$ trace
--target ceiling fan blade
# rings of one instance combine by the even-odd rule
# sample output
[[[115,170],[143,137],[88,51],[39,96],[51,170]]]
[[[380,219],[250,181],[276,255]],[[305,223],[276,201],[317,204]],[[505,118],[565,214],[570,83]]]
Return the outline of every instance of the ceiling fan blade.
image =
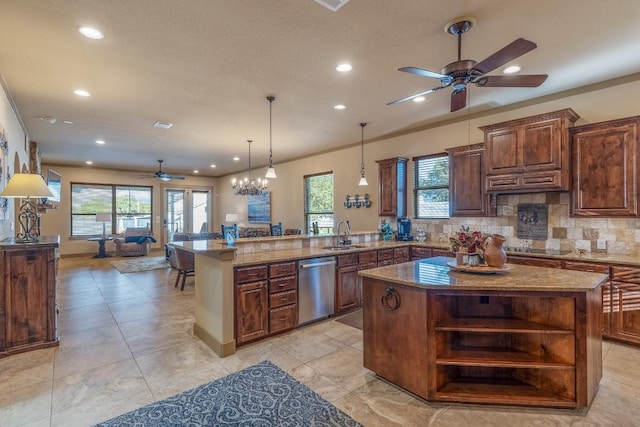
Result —
[[[467,93],[465,88],[461,90],[457,90],[452,92],[451,99],[451,112],[454,112],[463,108],[466,106],[466,99]]]
[[[401,71],[426,77],[441,79],[443,78],[447,78],[448,76],[442,74],[427,70],[415,67],[403,67],[398,69],[398,71]]]
[[[166,180],[185,180],[185,177],[183,176],[177,176],[167,175],[164,177],[168,179]]]
[[[506,76],[489,76],[477,78],[474,82],[478,87],[538,87],[547,79],[548,75],[543,74],[541,75],[528,75]]]
[[[391,105],[407,101],[436,91],[441,89],[445,87],[444,86],[442,87],[438,87],[434,88],[421,92],[412,95],[387,103],[387,105]]]
[[[536,44],[523,38],[519,38],[482,61],[473,68],[483,74],[485,74],[510,61],[536,48]]]

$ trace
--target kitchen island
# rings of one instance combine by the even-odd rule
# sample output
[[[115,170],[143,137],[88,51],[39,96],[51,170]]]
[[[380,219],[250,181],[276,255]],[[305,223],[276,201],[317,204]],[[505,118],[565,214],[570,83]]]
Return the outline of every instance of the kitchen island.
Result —
[[[588,407],[594,397],[602,374],[602,301],[601,286],[609,277],[605,274],[570,271],[510,264],[504,272],[493,274],[477,274],[453,271],[446,264],[451,258],[436,257],[428,259],[362,271],[364,307],[364,365],[381,377],[429,401],[573,408]]]

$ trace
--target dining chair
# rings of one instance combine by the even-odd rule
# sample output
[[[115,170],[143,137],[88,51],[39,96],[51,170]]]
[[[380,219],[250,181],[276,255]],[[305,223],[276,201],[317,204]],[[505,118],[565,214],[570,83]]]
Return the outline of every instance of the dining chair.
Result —
[[[274,236],[282,236],[283,234],[283,227],[281,222],[277,224],[270,224],[271,231],[271,235]]]
[[[221,229],[223,237],[224,238],[226,238],[227,234],[227,232],[231,232],[234,239],[238,239],[238,228],[237,224],[229,225],[227,225],[221,224]]]

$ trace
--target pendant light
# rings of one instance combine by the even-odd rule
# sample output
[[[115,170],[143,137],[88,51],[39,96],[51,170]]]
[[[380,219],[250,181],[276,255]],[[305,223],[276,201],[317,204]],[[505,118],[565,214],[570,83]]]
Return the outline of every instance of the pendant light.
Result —
[[[269,126],[270,130],[269,143],[269,165],[265,177],[270,179],[277,178],[277,177],[272,161],[272,103],[277,99],[273,96],[267,96],[266,98],[269,102]]]
[[[245,196],[254,195],[261,195],[267,189],[268,183],[267,179],[262,179],[258,178],[255,182],[251,177],[251,146],[252,140],[247,140],[249,146],[248,153],[249,177],[239,181],[233,178],[231,182],[233,190],[235,195]]]
[[[361,160],[360,171],[361,177],[358,185],[361,186],[367,186],[368,184],[367,180],[365,176],[364,152],[364,127],[365,127],[367,123],[360,123],[361,129]]]

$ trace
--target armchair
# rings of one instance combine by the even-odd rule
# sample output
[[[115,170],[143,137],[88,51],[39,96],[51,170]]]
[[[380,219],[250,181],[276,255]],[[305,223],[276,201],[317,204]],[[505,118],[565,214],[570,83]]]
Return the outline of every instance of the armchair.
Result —
[[[113,240],[116,248],[116,256],[144,256],[148,254],[151,247],[151,243],[156,241],[151,234],[149,229],[146,227],[130,227],[124,230],[123,237],[118,237]]]

